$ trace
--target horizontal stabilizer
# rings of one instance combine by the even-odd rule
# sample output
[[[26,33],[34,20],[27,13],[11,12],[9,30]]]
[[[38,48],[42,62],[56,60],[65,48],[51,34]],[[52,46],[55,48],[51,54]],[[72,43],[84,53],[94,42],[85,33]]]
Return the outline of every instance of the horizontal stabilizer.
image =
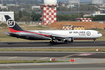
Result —
[[[4,32],[5,34],[10,35],[10,32]]]

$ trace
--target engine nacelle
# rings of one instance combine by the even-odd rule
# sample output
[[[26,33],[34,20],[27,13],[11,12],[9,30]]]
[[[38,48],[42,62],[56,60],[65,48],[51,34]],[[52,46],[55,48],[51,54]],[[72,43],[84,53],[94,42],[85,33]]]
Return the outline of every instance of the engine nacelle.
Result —
[[[64,42],[73,42],[75,40],[71,37],[63,39]]]

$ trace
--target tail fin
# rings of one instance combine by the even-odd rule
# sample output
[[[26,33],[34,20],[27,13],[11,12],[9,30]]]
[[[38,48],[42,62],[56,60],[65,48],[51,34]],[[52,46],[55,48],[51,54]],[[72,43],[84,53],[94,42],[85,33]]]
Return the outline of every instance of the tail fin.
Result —
[[[15,32],[24,31],[19,25],[18,26],[16,22],[15,24],[15,21],[11,19],[11,17],[7,15],[4,15],[5,18],[7,22],[7,24],[9,28],[10,32],[13,32],[11,33]]]

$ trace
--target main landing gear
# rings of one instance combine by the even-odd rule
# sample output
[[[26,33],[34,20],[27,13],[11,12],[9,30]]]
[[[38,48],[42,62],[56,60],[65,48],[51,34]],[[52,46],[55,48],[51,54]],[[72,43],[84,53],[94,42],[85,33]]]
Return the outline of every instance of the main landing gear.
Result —
[[[52,37],[52,41],[51,39],[50,44],[57,44],[58,42],[59,41],[54,38],[56,37]]]
[[[57,39],[54,37],[52,37],[52,41],[51,39],[50,44],[58,44],[58,41],[61,41],[65,43],[71,43],[75,40],[73,38],[61,39]]]

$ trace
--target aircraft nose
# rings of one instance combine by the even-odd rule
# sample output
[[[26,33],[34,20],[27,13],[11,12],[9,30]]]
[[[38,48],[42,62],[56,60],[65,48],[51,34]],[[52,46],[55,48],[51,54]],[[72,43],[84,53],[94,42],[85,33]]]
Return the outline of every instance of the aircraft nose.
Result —
[[[100,34],[100,37],[102,37],[102,34]]]

